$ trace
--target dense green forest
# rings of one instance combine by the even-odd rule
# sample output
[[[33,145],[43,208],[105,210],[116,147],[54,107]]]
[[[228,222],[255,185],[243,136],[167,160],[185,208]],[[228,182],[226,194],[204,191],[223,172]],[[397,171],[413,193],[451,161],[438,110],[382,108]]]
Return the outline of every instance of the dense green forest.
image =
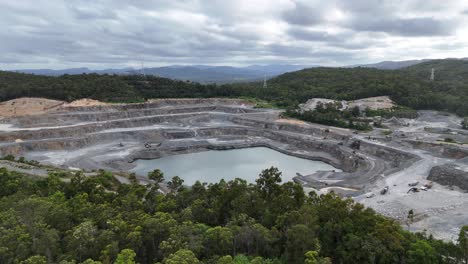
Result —
[[[276,90],[278,94],[272,93],[268,99],[285,98],[298,102],[303,102],[309,98],[318,97],[345,100],[351,100],[373,96],[388,95],[399,104],[416,109],[429,109],[449,111],[463,116],[468,114],[468,66],[468,61],[458,60],[433,60],[398,70],[382,70],[367,68],[313,68],[284,74],[275,78],[270,81],[270,88]],[[435,69],[435,81],[430,81],[429,79],[432,67]]]
[[[268,88],[264,89],[261,83],[243,83],[216,85],[206,85],[185,81],[178,81],[152,76],[122,75],[100,75],[94,74],[72,75],[65,75],[58,77],[41,76],[9,72],[0,72],[0,100],[6,100],[24,96],[44,97],[69,101],[86,97],[106,101],[133,102],[142,101],[148,98],[214,97],[249,97],[263,99],[282,107],[294,107],[313,97],[350,100],[374,96],[388,95],[399,104],[405,106],[416,109],[429,109],[449,111],[464,116],[468,115],[468,60],[433,60],[398,70],[383,70],[368,68],[314,68],[283,74],[268,81]],[[431,68],[435,69],[435,81],[429,81]]]
[[[158,169],[148,174],[151,184],[145,185],[136,184],[136,178],[130,177],[130,184],[121,184],[108,172],[101,171],[97,176],[86,177],[82,174],[52,173],[47,178],[33,178],[1,168],[0,173],[0,263],[69,263],[126,263],[179,263],[259,264],[302,263],[422,263],[460,263],[468,257],[468,227],[462,228],[457,244],[445,242],[420,234],[414,234],[403,230],[399,224],[349,199],[342,199],[332,194],[318,196],[313,193],[305,194],[301,185],[291,182],[281,184],[281,173],[275,168],[265,169],[254,184],[248,184],[242,179],[206,185],[198,182],[189,188],[182,185],[182,181],[177,176],[168,182],[170,193],[165,195],[159,192],[164,175]],[[62,181],[65,176],[69,181]]]
[[[283,115],[290,117],[321,124],[338,127],[353,129],[366,131],[367,130],[372,130],[372,128],[367,120],[362,120],[362,114],[358,106],[350,109],[341,110],[342,106],[341,103],[337,103],[324,104],[319,103],[314,111],[306,111],[302,112],[297,110],[292,109],[288,109]]]

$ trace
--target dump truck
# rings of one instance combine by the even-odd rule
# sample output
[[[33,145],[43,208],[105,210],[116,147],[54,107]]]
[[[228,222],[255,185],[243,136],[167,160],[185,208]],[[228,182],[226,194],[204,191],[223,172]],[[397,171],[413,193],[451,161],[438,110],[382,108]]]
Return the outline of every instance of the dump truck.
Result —
[[[389,190],[389,186],[385,186],[381,191],[380,193],[381,195],[385,195],[388,191]]]
[[[414,181],[412,182],[411,182],[407,185],[410,187],[417,186],[419,183],[419,181]]]

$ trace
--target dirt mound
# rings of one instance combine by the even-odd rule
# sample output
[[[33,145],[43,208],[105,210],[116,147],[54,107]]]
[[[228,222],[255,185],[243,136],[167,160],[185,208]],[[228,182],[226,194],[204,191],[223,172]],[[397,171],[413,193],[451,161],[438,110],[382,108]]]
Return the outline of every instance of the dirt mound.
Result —
[[[393,101],[387,96],[380,96],[378,97],[373,97],[356,100],[353,101],[349,101],[349,108],[354,108],[352,107],[358,106],[361,110],[365,110],[366,108],[370,108],[371,110],[386,109],[390,109],[394,107],[395,107],[395,105]]]
[[[66,102],[56,100],[52,100],[43,98],[29,98],[25,97],[2,102],[0,104],[0,117],[8,117],[17,116],[30,115],[41,114],[50,111],[59,107]]]
[[[340,110],[350,109],[355,107],[359,107],[362,112],[368,108],[372,110],[386,109],[390,109],[396,106],[394,102],[387,96],[381,96],[377,97],[373,97],[365,98],[357,100],[349,101],[341,101],[329,99],[319,98],[315,98],[309,99],[306,103],[298,105],[302,111],[316,110],[315,109],[320,102],[323,105],[332,104],[336,104],[341,105]]]
[[[291,119],[279,118],[281,119],[277,119],[276,122],[285,123],[296,125],[301,125],[306,124],[306,122],[299,120],[295,119]]]
[[[73,107],[92,106],[104,105],[108,104],[97,100],[85,98],[86,99],[81,99],[73,101],[69,103],[64,104],[63,107]]]
[[[435,166],[431,169],[429,175],[427,179],[438,183],[443,185],[450,186],[456,186],[468,192],[468,172],[465,171],[458,168],[452,164],[444,164],[446,165]]]

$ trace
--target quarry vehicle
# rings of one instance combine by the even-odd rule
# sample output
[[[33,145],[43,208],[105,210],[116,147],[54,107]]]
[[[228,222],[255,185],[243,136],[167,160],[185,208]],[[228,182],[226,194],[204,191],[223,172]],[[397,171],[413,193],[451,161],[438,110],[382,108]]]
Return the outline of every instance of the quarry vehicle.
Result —
[[[409,182],[408,186],[411,187],[415,186],[419,184],[419,181],[415,181],[410,183]]]
[[[426,189],[431,189],[433,186],[432,182],[431,182],[424,184],[424,187],[428,188]]]
[[[360,148],[361,142],[357,140],[355,141],[353,141],[350,146],[352,149],[355,149],[359,150]]]
[[[381,191],[380,193],[381,195],[385,195],[388,191],[389,190],[389,186],[385,186]]]
[[[371,198],[375,196],[375,194],[371,192],[366,194],[366,198]]]
[[[427,187],[423,186],[419,188],[419,189],[423,191],[427,191],[429,189]]]
[[[157,143],[153,143],[147,142],[144,144],[144,147],[148,149],[154,147],[152,146],[159,147],[163,144],[161,142]]]

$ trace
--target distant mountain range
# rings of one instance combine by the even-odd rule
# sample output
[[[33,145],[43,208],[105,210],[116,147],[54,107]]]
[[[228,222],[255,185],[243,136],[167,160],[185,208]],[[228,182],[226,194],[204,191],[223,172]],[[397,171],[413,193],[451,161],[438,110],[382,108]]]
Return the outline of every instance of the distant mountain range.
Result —
[[[315,66],[297,65],[275,64],[273,65],[254,65],[243,67],[221,66],[193,65],[188,66],[182,65],[178,65],[137,69],[130,68],[116,69],[92,70],[88,68],[73,68],[60,70],[44,69],[25,69],[15,70],[16,72],[27,73],[38,75],[57,76],[68,74],[81,74],[85,73],[110,74],[139,74],[154,75],[167,78],[183,80],[188,80],[203,83],[221,83],[238,82],[259,80],[265,77],[270,78],[288,72],[296,71],[301,69],[314,67]]]
[[[12,70],[15,72],[26,73],[38,75],[55,76],[60,76],[66,74],[74,75],[79,74],[85,74],[83,73],[89,74],[93,73],[102,74],[124,74],[134,69],[132,68],[112,69],[96,70],[92,70],[88,68],[82,67],[84,68],[70,68],[57,70],[49,69],[26,69]]]
[[[58,70],[46,69],[25,69],[15,70],[16,72],[27,73],[38,75],[57,76],[68,74],[72,75],[85,73],[88,74],[94,73],[99,74],[116,74],[120,75],[131,74],[139,74],[154,75],[167,78],[181,80],[186,80],[203,83],[223,83],[244,82],[260,80],[264,78],[271,78],[285,73],[292,72],[308,68],[315,68],[321,66],[315,65],[270,64],[272,65],[252,65],[244,67],[220,66],[196,65],[176,65],[160,67],[155,67],[139,69],[129,68],[114,69],[94,70],[87,68],[74,68]],[[425,62],[431,61],[431,59],[423,59],[419,60],[393,61],[383,61],[378,63],[353,65],[344,68],[352,68],[359,67],[392,70],[408,67]],[[468,58],[462,58],[461,60],[468,60]]]
[[[330,98],[342,100],[352,100],[376,96],[388,96],[398,104],[415,109],[429,109],[453,112],[461,116],[468,116],[468,59],[434,59],[396,70],[384,70],[369,66],[362,67],[314,67],[286,73],[269,79],[267,91],[262,86],[261,81],[239,84],[211,86],[147,75],[146,80],[136,75],[104,75],[100,74],[84,75],[72,75],[56,77],[0,71],[0,101],[23,97],[42,97],[68,101],[85,98],[114,102],[134,102],[152,98],[174,98],[242,96],[264,99],[285,107],[295,107],[296,103],[304,102],[311,98]],[[188,68],[196,73],[189,72],[186,66],[164,67],[167,71],[176,70],[191,78],[201,78],[201,74],[207,70],[217,73],[218,78],[226,76],[230,78],[251,72],[246,69],[226,67],[192,66]],[[434,79],[431,81],[432,69],[434,69]],[[261,72],[261,68],[252,72]]]
[[[415,60],[395,61],[384,61],[372,64],[363,64],[353,65],[349,67],[358,67],[373,68],[391,70],[399,69],[408,67],[419,64],[424,62],[433,61],[436,59],[421,59],[419,60]],[[468,60],[468,58],[464,58],[456,59],[449,58],[445,60]]]
[[[423,62],[430,61],[430,59],[423,59],[419,60],[415,60],[397,61],[383,61],[378,63],[370,64],[363,64],[350,66],[353,67],[363,67],[370,68],[385,69],[390,70],[399,69],[415,65]]]

